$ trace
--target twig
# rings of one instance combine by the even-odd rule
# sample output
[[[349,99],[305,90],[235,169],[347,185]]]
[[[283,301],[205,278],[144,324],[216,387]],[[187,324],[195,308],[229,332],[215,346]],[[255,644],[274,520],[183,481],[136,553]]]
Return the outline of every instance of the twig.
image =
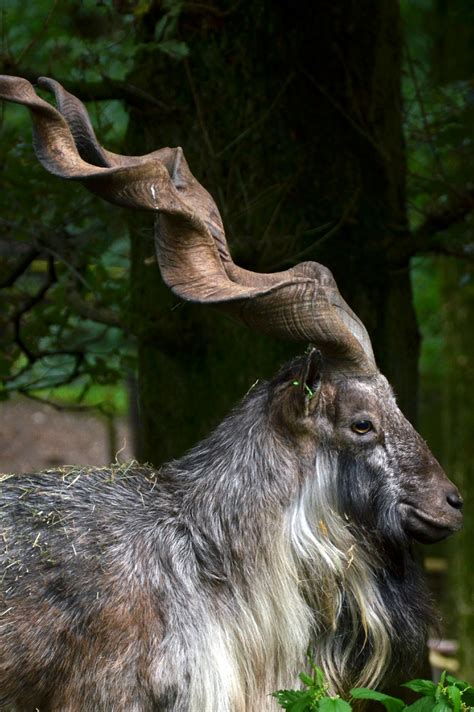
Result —
[[[52,257],[63,263],[70,272],[84,287],[90,291],[92,291],[92,287],[90,285],[77,268],[60,253],[56,250],[48,245],[46,242],[41,243],[42,249]]]
[[[468,245],[454,246],[448,244],[441,241],[434,241],[431,245],[417,251],[418,255],[423,254],[428,255],[441,256],[439,255],[455,258],[474,263],[474,243],[468,247]]]
[[[53,258],[48,257],[48,275],[45,282],[35,295],[31,297],[13,314],[12,319],[14,330],[14,335],[15,341],[30,363],[33,363],[36,359],[36,357],[23,340],[21,333],[21,321],[23,316],[42,300],[49,289],[57,280]]]
[[[349,124],[353,127],[356,132],[369,142],[376,151],[383,162],[388,162],[389,158],[384,148],[376,142],[374,138],[350,116],[325,88],[318,83],[307,71],[303,71],[304,74],[307,78],[316,88],[332,105]]]
[[[52,400],[38,396],[25,390],[19,390],[18,392],[25,397],[36,402],[49,406],[60,412],[69,411],[76,411],[85,412],[98,411],[102,413],[103,409],[101,404],[93,405],[71,404],[62,404]]]
[[[116,80],[104,75],[101,81],[89,82],[81,80],[73,80],[55,75],[55,79],[65,87],[68,91],[86,101],[122,100],[126,104],[130,106],[153,105],[162,112],[169,113],[175,111],[175,107],[169,105],[135,84],[125,81]],[[5,69],[10,73],[19,74],[34,85],[39,77],[49,73],[39,68],[35,70],[29,67],[20,66],[17,62],[11,62]]]
[[[112,310],[96,304],[92,304],[84,300],[77,289],[72,288],[67,291],[67,299],[69,303],[78,314],[83,318],[112,327],[120,328],[126,330],[126,325],[120,319],[117,313]]]
[[[261,238],[261,243],[268,246],[267,239],[272,228],[285,202],[287,196],[289,192],[295,184],[301,173],[301,168],[298,168],[286,183],[282,187],[281,193],[277,201]],[[262,255],[262,261],[265,261]]]
[[[24,58],[32,49],[42,36],[46,30],[56,9],[58,4],[58,0],[53,0],[52,5],[41,27],[26,46],[20,53],[17,59],[15,60],[15,64],[19,66],[22,62]]]
[[[444,184],[450,188],[453,192],[457,192],[455,186],[451,185],[447,179],[440,157],[434,145],[428,116],[422,96],[408,45],[405,42],[405,51],[410,75],[413,85],[417,102],[419,106],[423,122],[424,133],[438,173],[443,180]]]
[[[199,95],[196,88],[190,69],[189,61],[185,57],[184,62],[185,71],[193,98],[201,130],[208,150],[212,159],[215,157],[215,152],[209,134],[204,117],[204,113]]]
[[[425,241],[434,235],[447,229],[453,225],[462,222],[474,209],[474,188],[460,196],[458,200],[453,200],[427,215],[425,220],[413,233],[413,237],[414,241]]]
[[[412,234],[412,238],[408,244],[411,255],[428,252],[442,254],[449,254],[460,257],[471,258],[472,254],[472,247],[455,245],[450,237],[442,236],[435,238],[453,225],[461,223],[474,209],[474,188],[463,195],[458,196],[447,204],[427,215],[424,221]]]
[[[301,251],[286,258],[284,260],[277,264],[270,265],[267,269],[271,271],[278,269],[288,263],[294,263],[309,255],[317,248],[318,248],[339,231],[346,222],[352,212],[355,205],[360,194],[360,186],[358,186],[345,207],[343,212],[338,222],[321,237],[310,245],[306,247]]]
[[[269,106],[264,113],[216,154],[216,158],[221,158],[229,149],[233,147],[253,131],[256,127],[265,122],[271,115],[293,79],[295,75],[291,73],[286,80]]]
[[[0,289],[11,287],[15,282],[26,270],[35,259],[39,256],[40,252],[36,247],[29,247],[27,252],[21,257],[11,271],[9,276],[0,283]]]
[[[231,7],[226,10],[220,10],[212,6],[201,3],[188,2],[183,5],[183,13],[188,14],[207,14],[212,15],[218,18],[224,18],[234,13],[242,3],[242,0],[237,0]]]

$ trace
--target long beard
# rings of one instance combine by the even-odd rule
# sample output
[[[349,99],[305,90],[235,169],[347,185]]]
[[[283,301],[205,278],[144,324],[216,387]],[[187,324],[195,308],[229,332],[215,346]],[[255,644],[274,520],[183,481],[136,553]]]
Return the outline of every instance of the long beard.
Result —
[[[394,667],[408,666],[424,647],[429,626],[433,619],[431,603],[427,595],[421,573],[413,560],[407,538],[402,529],[396,508],[381,488],[368,477],[367,470],[336,455],[319,451],[316,461],[314,476],[303,484],[299,498],[288,518],[288,531],[294,559],[299,572],[301,592],[315,613],[312,640],[316,664],[322,667],[331,686],[338,692],[346,692],[353,686],[374,686],[380,684]]]

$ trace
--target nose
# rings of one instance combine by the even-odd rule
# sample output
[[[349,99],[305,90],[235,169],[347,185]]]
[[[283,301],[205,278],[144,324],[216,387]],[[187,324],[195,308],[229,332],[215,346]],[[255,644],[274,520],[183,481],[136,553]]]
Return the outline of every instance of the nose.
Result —
[[[463,500],[459,493],[457,489],[454,489],[448,493],[446,497],[448,504],[455,509],[462,510],[463,506]]]

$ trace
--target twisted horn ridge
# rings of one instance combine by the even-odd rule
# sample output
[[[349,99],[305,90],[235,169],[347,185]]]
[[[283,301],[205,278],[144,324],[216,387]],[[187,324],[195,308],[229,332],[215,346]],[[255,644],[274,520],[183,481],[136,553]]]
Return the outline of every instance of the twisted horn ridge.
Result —
[[[0,98],[26,106],[32,115],[34,148],[38,159],[49,172],[66,179],[80,181],[91,191],[107,201],[123,206],[154,211],[156,216],[155,240],[159,266],[164,280],[176,295],[193,302],[214,304],[232,313],[251,328],[284,338],[313,344],[323,353],[331,368],[343,373],[369,375],[377,371],[369,336],[365,327],[343,299],[329,270],[316,262],[304,262],[286,271],[270,274],[257,273],[242,269],[232,262],[220,214],[212,197],[194,177],[188,167],[181,148],[164,148],[143,156],[123,156],[106,151],[98,142],[84,105],[54,80],[40,77],[37,84],[54,92],[58,110],[40,98],[27,80],[10,76],[0,76]]]

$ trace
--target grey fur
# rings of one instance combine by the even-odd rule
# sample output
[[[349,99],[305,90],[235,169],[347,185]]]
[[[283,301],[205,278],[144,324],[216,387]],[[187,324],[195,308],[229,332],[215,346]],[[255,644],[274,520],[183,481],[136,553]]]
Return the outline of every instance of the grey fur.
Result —
[[[272,382],[258,385],[208,438],[180,459],[157,470],[136,463],[93,470],[70,468],[27,476],[6,476],[1,483],[0,709],[48,712],[261,712],[277,709],[269,693],[278,688],[296,685],[298,672],[304,668],[308,647],[334,688],[342,692],[353,684],[376,684],[394,664],[398,667],[424,642],[432,613],[410,553],[412,536],[429,541],[441,538],[460,526],[460,499],[425,444],[400,412],[384,376],[341,378],[319,371],[304,357],[285,366]],[[361,437],[350,428],[355,419],[373,420],[375,430]]]

